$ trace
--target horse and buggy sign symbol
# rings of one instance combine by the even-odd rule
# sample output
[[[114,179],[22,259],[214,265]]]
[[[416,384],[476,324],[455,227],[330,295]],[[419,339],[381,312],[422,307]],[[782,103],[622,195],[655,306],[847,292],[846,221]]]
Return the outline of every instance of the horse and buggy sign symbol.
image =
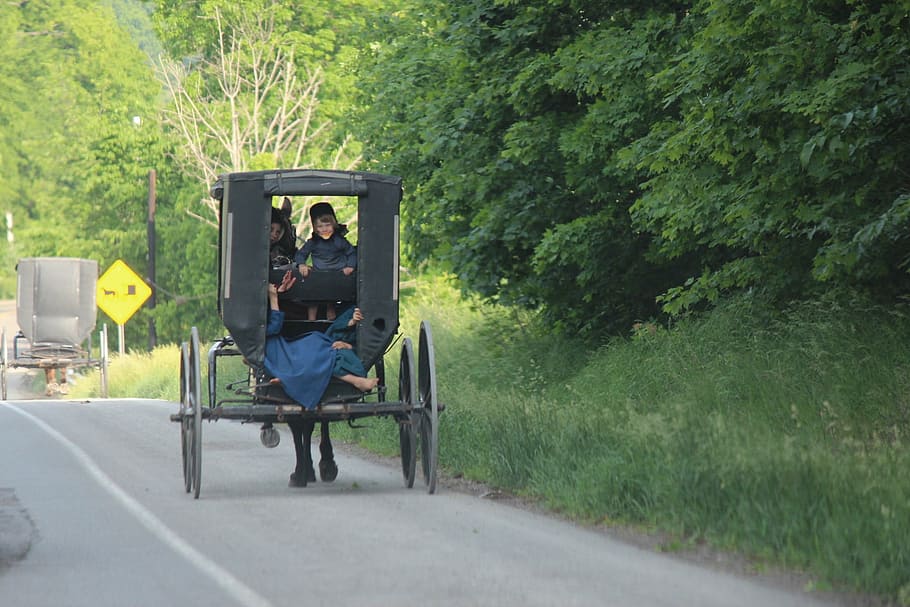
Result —
[[[118,258],[98,280],[96,291],[97,304],[117,325],[123,325],[142,305],[150,296],[152,292],[150,287],[124,262]]]

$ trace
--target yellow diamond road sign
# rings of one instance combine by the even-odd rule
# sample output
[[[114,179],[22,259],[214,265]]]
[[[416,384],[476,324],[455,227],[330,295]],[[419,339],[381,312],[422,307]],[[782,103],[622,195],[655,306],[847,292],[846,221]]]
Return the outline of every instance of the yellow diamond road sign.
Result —
[[[118,325],[123,325],[142,305],[151,294],[151,289],[123,260],[117,260],[110,266],[98,280],[96,290],[97,305]]]

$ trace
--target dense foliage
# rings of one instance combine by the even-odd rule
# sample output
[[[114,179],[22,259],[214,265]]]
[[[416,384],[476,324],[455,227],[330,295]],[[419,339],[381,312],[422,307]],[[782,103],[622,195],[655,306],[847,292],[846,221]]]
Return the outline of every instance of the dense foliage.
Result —
[[[160,176],[158,208],[164,234],[181,223],[182,210],[175,209],[174,195],[182,186],[180,178],[168,171],[168,143],[158,127],[157,114],[161,91],[148,59],[128,32],[115,20],[114,4],[134,22],[148,16],[144,11],[131,10],[124,4],[59,0],[54,2],[6,4],[2,7],[3,38],[0,64],[4,81],[0,111],[0,158],[3,165],[3,210],[13,218],[12,239],[4,255],[3,289],[6,297],[13,295],[16,260],[22,257],[47,256],[83,257],[97,260],[102,271],[117,259],[123,259],[141,275],[147,275],[146,231],[149,170],[157,167]],[[128,346],[144,346],[147,326],[142,316],[127,325]],[[161,271],[188,260],[163,260]]]
[[[739,289],[759,289],[780,301],[809,296],[834,287],[860,287],[892,299],[908,290],[908,174],[900,159],[907,155],[909,2],[822,1],[791,4],[770,1],[619,2],[596,0],[411,0],[410,9],[389,25],[387,39],[362,71],[365,91],[361,130],[373,166],[409,176],[407,228],[415,258],[445,260],[469,289],[509,302],[538,305],[567,329],[599,333],[605,328],[626,329],[635,319],[653,315],[655,298],[673,313]]]
[[[908,173],[900,161],[908,153],[908,2],[814,1],[798,6],[760,0],[625,3],[587,0],[404,0],[395,3],[361,0],[280,4],[265,0],[143,3],[58,1],[4,6],[0,102],[0,189],[14,223],[15,242],[4,250],[7,268],[23,255],[95,256],[104,268],[119,257],[145,275],[148,170],[158,170],[158,299],[162,338],[176,341],[191,323],[219,332],[214,303],[215,232],[200,205],[208,187],[174,162],[185,141],[159,119],[170,105],[155,71],[160,51],[187,68],[188,83],[202,91],[218,91],[213,73],[200,69],[219,54],[219,23],[233,36],[244,15],[268,16],[275,24],[265,45],[292,53],[301,78],[321,73],[313,123],[322,138],[302,155],[307,167],[340,163],[405,176],[404,247],[411,261],[431,260],[455,272],[466,289],[498,301],[540,309],[557,328],[591,337],[626,331],[634,322],[681,311],[741,290],[759,291],[781,303],[843,288],[864,290],[888,302],[907,294]],[[263,154],[238,160],[236,169],[272,167],[282,159]],[[143,311],[129,330],[141,335],[150,312]],[[294,201],[301,218],[308,201]],[[9,294],[13,273],[1,281]]]
[[[679,293],[682,305],[698,297],[713,297],[727,287],[763,286],[778,294],[812,294],[831,285],[858,286],[887,297],[907,293],[907,266],[910,243],[906,236],[910,211],[910,175],[901,159],[908,155],[910,96],[910,18],[908,2],[809,2],[806,6],[768,2],[699,2],[690,18],[697,23],[680,56],[654,79],[666,103],[679,109],[679,119],[657,125],[630,149],[626,165],[648,168],[646,192],[632,209],[638,224],[660,237],[659,248],[665,257],[701,250],[707,267],[687,293]]]
[[[910,2],[731,0],[317,0],[289,3],[266,0],[134,1],[51,0],[0,4],[0,211],[13,222],[1,257],[0,292],[12,297],[16,259],[37,255],[95,258],[103,270],[118,258],[146,276],[149,170],[157,172],[157,307],[143,310],[126,325],[129,348],[145,347],[148,320],[155,319],[160,343],[183,341],[194,324],[206,339],[222,332],[215,301],[217,233],[200,207],[208,188],[176,162],[185,140],[162,120],[173,105],[156,71],[158,52],[186,69],[188,83],[217,103],[216,73],[199,68],[219,58],[219,22],[234,36],[241,16],[274,18],[269,39],[235,49],[281,48],[296,56],[300,75],[323,73],[314,118],[329,142],[302,155],[306,163],[337,162],[342,148],[351,166],[401,174],[405,184],[403,243],[407,258],[455,271],[464,289],[512,307],[459,309],[434,287],[417,298],[439,329],[440,388],[453,395],[443,423],[445,465],[535,495],[578,516],[650,523],[820,571],[824,577],[909,601],[906,482],[906,311],[893,304],[908,293],[910,182],[904,158],[910,157]],[[725,300],[748,291],[698,323],[684,319],[667,330],[646,320]],[[590,341],[634,327],[634,338],[589,351]],[[234,168],[270,168],[277,155],[240,158]],[[541,310],[548,322],[539,330],[520,307]],[[552,340],[551,326],[586,338]],[[496,316],[477,320],[476,310],[493,309]]]
[[[121,258],[141,276],[148,277],[147,225],[150,169],[157,172],[155,310],[145,307],[126,324],[127,347],[146,347],[149,320],[155,320],[159,343],[185,340],[191,325],[198,326],[205,337],[216,336],[223,330],[215,310],[217,233],[202,205],[210,185],[193,179],[176,161],[181,144],[180,134],[166,129],[161,115],[170,105],[158,73],[158,52],[193,66],[214,52],[217,36],[212,30],[214,10],[223,11],[228,17],[273,10],[279,19],[275,42],[304,60],[302,69],[323,70],[319,112],[330,140],[343,143],[348,135],[334,121],[348,111],[356,50],[353,40],[368,25],[370,11],[380,4],[369,0],[311,3],[293,9],[269,2],[152,3],[120,0],[99,3],[82,0],[59,0],[41,3],[4,4],[0,9],[0,66],[5,84],[0,94],[0,192],[14,225],[14,241],[3,250],[4,267],[0,287],[5,297],[14,296],[16,259],[35,256],[70,256],[96,259],[102,271]],[[321,167],[326,157],[311,153],[307,160]],[[269,159],[258,159],[254,168],[270,168]],[[358,145],[354,141],[346,147],[356,157]],[[98,322],[113,324],[101,313]]]

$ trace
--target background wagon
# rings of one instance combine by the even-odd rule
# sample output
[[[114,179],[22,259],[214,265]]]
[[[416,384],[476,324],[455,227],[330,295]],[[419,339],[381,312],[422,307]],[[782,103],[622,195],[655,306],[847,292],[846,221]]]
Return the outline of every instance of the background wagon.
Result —
[[[220,201],[218,312],[229,334],[208,349],[208,404],[202,404],[199,338],[195,327],[181,351],[181,410],[170,418],[180,423],[185,487],[198,498],[201,481],[201,421],[223,419],[270,424],[304,419],[319,422],[350,421],[369,416],[392,418],[398,424],[403,476],[407,487],[414,485],[418,451],[428,492],[435,493],[438,450],[438,414],[441,408],[437,398],[433,341],[428,323],[421,322],[417,357],[410,337],[402,339],[396,400],[388,401],[384,359],[399,330],[399,208],[403,190],[400,177],[363,172],[295,169],[224,174],[212,188],[212,197]],[[335,300],[352,301],[366,313],[368,319],[357,326],[356,353],[368,371],[373,370],[380,381],[376,390],[367,394],[333,378],[315,410],[308,410],[288,397],[279,386],[269,382],[264,366],[269,281],[276,282],[287,269],[270,266],[269,235],[273,198],[288,196],[357,197],[357,272],[351,276],[312,273],[282,297],[298,304]],[[249,369],[249,379],[225,386],[232,396],[218,399],[219,360],[229,356],[240,356]],[[285,321],[285,331],[301,333],[325,329],[326,321]]]
[[[20,329],[9,345],[5,326],[2,331],[2,350],[0,356],[0,384],[3,400],[8,396],[8,369],[19,367],[39,369],[53,369],[97,367],[100,371],[102,397],[107,397],[107,372],[108,364],[106,326],[99,334],[98,357],[93,358],[91,336],[96,324],[96,286],[98,275],[97,261],[74,258],[24,258],[17,263],[17,321]]]

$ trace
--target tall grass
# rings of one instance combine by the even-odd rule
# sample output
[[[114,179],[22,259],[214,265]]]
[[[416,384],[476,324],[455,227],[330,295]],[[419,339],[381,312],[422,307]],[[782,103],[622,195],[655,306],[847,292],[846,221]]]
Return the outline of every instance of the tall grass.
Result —
[[[683,540],[703,540],[774,563],[807,570],[822,582],[910,601],[910,372],[910,316],[905,312],[886,311],[860,301],[805,304],[780,314],[750,299],[735,300],[699,320],[682,320],[669,328],[646,325],[591,352],[581,343],[543,333],[531,318],[468,301],[440,297],[446,288],[438,283],[408,299],[402,330],[415,336],[418,319],[428,319],[434,331],[440,399],[448,406],[441,420],[440,461],[448,470],[538,498],[550,507],[582,520],[643,524],[674,533]],[[364,442],[394,452],[395,433],[378,431]]]
[[[447,406],[440,420],[440,465],[446,470],[540,499],[547,506],[583,521],[645,525],[673,533],[683,541],[705,541],[776,564],[803,569],[823,583],[878,594],[910,605],[910,373],[910,316],[904,311],[885,311],[860,301],[814,303],[776,313],[750,299],[735,300],[700,320],[682,320],[667,328],[647,324],[592,351],[574,340],[549,335],[528,315],[464,300],[443,278],[426,278],[416,289],[402,293],[401,333],[416,340],[421,319],[432,326],[440,400]],[[123,372],[129,395],[176,398],[177,350],[159,349],[133,367],[111,367],[112,394],[117,394]],[[338,423],[335,432],[384,453],[397,453],[397,428],[386,419],[365,420],[366,430],[351,430]],[[397,399],[398,344],[386,357],[388,398]],[[147,377],[162,372],[166,380]]]
[[[108,368],[108,396],[112,398],[146,398],[161,399],[179,402],[179,369],[180,351],[178,347],[173,345],[163,345],[148,353],[130,352],[125,356],[114,355],[110,358]],[[70,389],[70,398],[95,398],[101,395],[100,375],[95,368],[88,372],[78,375]]]

